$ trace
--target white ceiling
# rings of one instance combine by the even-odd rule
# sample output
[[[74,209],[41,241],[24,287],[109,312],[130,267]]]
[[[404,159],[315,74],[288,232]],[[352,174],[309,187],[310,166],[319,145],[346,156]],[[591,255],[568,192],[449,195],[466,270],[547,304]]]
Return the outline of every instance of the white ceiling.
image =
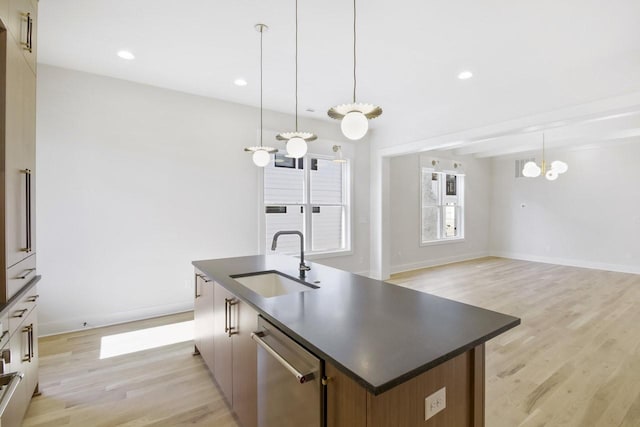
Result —
[[[430,0],[358,0],[358,101],[380,104],[385,112],[371,126],[393,146],[538,115],[625,94],[640,94],[640,0],[483,0],[434,1]],[[290,113],[294,111],[294,0],[232,0],[40,0],[39,62],[124,79],[255,106],[259,104],[259,35],[253,26],[261,21],[271,27],[264,37],[264,108]],[[327,120],[326,110],[333,105],[350,101],[352,88],[352,2],[343,0],[299,1],[299,80],[300,114]],[[640,111],[640,103],[627,103],[621,105],[610,104],[561,123],[540,123],[541,128],[551,128],[564,142],[576,137],[570,130],[576,126],[581,136],[595,125],[594,139],[601,139],[615,131],[630,131],[635,139],[640,128],[640,114],[623,115],[622,128],[617,125],[618,116],[605,121],[609,126],[589,124],[596,118]],[[522,129],[505,129],[488,139],[480,133],[457,144],[460,152],[484,156],[511,154],[504,147],[531,146],[531,140],[514,143],[513,133],[522,133]],[[126,62],[115,55],[119,49],[130,49],[137,58]],[[475,74],[471,80],[459,81],[456,74],[468,68]],[[232,83],[240,76],[250,83],[241,89]]]

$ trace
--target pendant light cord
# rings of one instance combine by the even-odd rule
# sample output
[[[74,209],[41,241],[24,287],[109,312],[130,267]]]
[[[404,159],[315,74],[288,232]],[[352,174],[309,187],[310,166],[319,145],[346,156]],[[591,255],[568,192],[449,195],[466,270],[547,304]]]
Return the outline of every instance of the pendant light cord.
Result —
[[[298,0],[296,0],[295,3],[295,127],[297,133],[298,131]]]
[[[353,15],[353,83],[354,81],[353,90],[353,103],[356,104],[356,87],[357,83],[356,76],[356,0],[353,0],[353,7],[354,10]]]
[[[260,146],[263,147],[263,37],[264,27],[260,27]]]

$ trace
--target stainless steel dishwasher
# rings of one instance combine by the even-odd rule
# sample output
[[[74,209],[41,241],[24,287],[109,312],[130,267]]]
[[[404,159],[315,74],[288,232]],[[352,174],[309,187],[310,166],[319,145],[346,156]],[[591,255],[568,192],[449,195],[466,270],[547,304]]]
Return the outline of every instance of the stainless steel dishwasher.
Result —
[[[324,420],[324,392],[322,384],[323,368],[323,362],[263,318],[258,316],[258,331],[252,333],[252,337],[258,345],[258,427],[322,427]]]

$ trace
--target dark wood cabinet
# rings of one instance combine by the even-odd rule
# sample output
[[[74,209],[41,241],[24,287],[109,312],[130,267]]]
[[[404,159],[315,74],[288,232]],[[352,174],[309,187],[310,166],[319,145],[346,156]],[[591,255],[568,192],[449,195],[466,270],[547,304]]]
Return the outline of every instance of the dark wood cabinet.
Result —
[[[194,313],[195,323],[195,344],[213,375],[217,384],[243,427],[257,427],[257,347],[250,334],[257,329],[257,313],[253,308],[217,283],[209,279],[196,269],[196,280]],[[206,350],[210,344],[212,350]]]
[[[214,343],[213,339],[214,327],[214,292],[213,281],[209,280],[201,273],[196,270],[195,279],[194,325],[195,323],[194,339],[196,348],[199,353],[210,370],[213,371],[214,367]]]
[[[232,342],[232,333],[230,330],[230,310],[235,299],[233,295],[220,285],[215,283],[213,287],[214,291],[214,329],[213,338],[215,358],[213,373],[216,380],[222,392],[231,406],[233,406],[233,398],[232,389],[233,385],[232,372],[233,353]]]

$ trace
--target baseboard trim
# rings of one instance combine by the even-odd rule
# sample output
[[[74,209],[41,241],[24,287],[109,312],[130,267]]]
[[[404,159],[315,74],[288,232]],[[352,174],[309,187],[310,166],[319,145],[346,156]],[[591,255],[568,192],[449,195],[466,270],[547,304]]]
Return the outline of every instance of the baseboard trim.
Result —
[[[134,310],[105,314],[100,314],[46,322],[39,322],[39,336],[41,337],[102,327],[115,325],[140,320],[185,312],[189,311],[193,311],[193,302],[185,302],[158,306],[141,308]],[[86,321],[87,326],[83,326]]]
[[[438,266],[475,259],[487,257],[491,254],[487,251],[468,254],[463,254],[455,256],[425,260],[417,262],[391,266],[391,274],[395,274],[410,271]]]
[[[595,262],[583,260],[539,256],[535,255],[496,251],[491,251],[489,255],[498,257],[551,264],[591,269],[602,270],[625,273],[636,274],[640,274],[640,266],[634,265],[615,264]]]

